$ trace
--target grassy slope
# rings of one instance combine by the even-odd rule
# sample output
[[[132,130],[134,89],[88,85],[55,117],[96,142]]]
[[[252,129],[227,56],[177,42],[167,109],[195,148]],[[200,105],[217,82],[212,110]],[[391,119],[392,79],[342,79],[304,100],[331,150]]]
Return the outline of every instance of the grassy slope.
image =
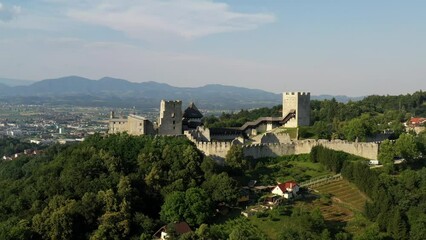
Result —
[[[356,211],[363,211],[366,200],[367,202],[367,197],[362,193],[358,189],[357,187],[345,180],[334,182],[325,185],[314,187],[314,189],[321,193],[331,194],[334,200],[335,201],[343,205],[347,205],[347,207],[352,209]]]

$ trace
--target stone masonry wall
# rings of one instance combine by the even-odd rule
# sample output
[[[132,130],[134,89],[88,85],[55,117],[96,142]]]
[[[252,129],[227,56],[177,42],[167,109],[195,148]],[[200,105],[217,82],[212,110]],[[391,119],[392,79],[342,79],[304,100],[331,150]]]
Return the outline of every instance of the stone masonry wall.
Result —
[[[293,141],[289,143],[275,144],[259,144],[243,145],[244,154],[253,158],[274,157],[285,155],[300,154],[308,154],[314,146],[320,145],[337,151],[341,151],[369,159],[377,159],[379,147],[379,143],[364,143],[350,142],[339,140],[300,140],[298,141]],[[217,159],[224,159],[232,144],[228,142],[195,142],[198,149],[202,151],[205,155],[213,157]]]

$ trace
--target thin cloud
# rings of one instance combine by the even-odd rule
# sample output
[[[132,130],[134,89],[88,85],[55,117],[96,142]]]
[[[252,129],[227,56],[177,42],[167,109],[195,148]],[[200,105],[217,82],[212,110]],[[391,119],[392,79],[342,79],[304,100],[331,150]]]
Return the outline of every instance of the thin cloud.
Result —
[[[19,6],[14,5],[12,6],[7,6],[3,4],[0,1],[0,21],[5,22],[7,22],[13,20],[16,16],[20,14],[21,10],[21,7]]]
[[[245,13],[232,11],[227,3],[220,3],[207,0],[186,0],[166,1],[144,0],[140,1],[124,0],[121,1],[94,1],[95,3],[89,4],[83,9],[73,9],[68,12],[69,16],[80,21],[108,27],[117,31],[124,32],[129,35],[136,38],[145,39],[149,36],[154,35],[162,36],[172,35],[187,39],[193,39],[213,34],[229,32],[253,30],[264,24],[275,22],[275,15],[268,13]]]

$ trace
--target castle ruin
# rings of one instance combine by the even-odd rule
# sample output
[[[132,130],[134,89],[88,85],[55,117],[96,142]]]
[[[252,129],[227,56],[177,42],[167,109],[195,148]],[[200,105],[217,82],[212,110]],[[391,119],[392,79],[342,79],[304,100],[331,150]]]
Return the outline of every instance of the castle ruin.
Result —
[[[116,118],[112,111],[109,122],[109,133],[115,133],[126,132],[132,135],[170,135],[174,136],[183,134],[196,145],[198,149],[208,156],[210,156],[220,161],[224,159],[226,154],[233,144],[242,144],[245,156],[254,158],[273,157],[285,155],[309,153],[314,146],[321,145],[336,150],[342,151],[370,159],[377,159],[379,143],[356,143],[339,140],[303,140],[291,139],[287,133],[282,132],[283,128],[296,128],[300,126],[310,126],[310,92],[283,92],[283,98],[282,117],[262,117],[254,121],[248,122],[238,128],[207,128],[202,125],[201,119],[203,116],[194,103],[191,103],[187,109],[182,112],[182,101],[168,101],[162,100],[160,106],[160,115],[157,123],[153,123],[145,118],[134,114],[129,115],[127,118]]]
[[[179,100],[175,101],[170,101],[162,100],[160,104],[160,115],[157,122],[152,122],[144,117],[134,114],[130,114],[127,118],[121,117],[117,118],[112,110],[111,112],[109,122],[109,128],[108,133],[113,134],[126,132],[131,135],[166,135],[173,136],[182,135],[183,129],[187,129],[187,130],[195,128],[201,124],[202,115],[193,103],[182,113],[182,101]]]
[[[158,122],[159,123],[158,128],[158,135],[182,135],[182,101],[168,101],[162,100],[160,106],[160,116]]]

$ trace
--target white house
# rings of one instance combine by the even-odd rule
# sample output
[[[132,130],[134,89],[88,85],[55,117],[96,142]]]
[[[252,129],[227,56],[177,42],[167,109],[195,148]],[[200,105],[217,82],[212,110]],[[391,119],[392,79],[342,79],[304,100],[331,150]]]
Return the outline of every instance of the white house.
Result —
[[[279,184],[272,190],[272,193],[283,197],[287,199],[291,198],[297,195],[299,188],[298,184],[294,181],[287,181],[287,182]]]

